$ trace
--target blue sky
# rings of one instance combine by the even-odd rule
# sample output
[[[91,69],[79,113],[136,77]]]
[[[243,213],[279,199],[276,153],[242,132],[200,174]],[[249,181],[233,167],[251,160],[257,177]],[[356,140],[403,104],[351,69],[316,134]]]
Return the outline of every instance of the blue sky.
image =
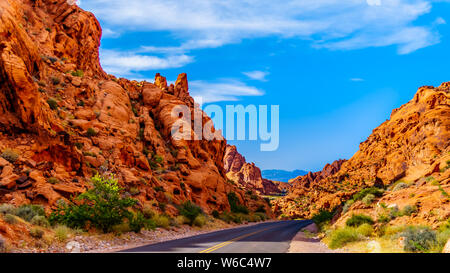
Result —
[[[389,117],[391,111],[412,99],[418,87],[425,85],[437,86],[450,79],[448,64],[450,60],[450,1],[402,0],[348,0],[244,1],[232,0],[226,1],[118,0],[82,0],[79,6],[94,13],[104,29],[101,50],[101,64],[108,73],[132,79],[153,81],[155,73],[159,72],[173,82],[179,73],[187,72],[191,94],[222,106],[230,104],[280,105],[280,146],[275,152],[261,152],[259,141],[231,141],[248,160],[254,162],[262,169],[291,169],[319,170],[327,163],[340,158],[350,158],[358,149],[359,143],[365,140],[375,128]]]

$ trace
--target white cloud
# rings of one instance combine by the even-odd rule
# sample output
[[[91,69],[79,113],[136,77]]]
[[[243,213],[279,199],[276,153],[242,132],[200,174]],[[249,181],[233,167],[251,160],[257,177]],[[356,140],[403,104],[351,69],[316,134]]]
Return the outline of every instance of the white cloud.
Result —
[[[281,3],[270,0],[254,0],[242,1],[238,0],[218,1],[188,0],[83,0],[82,7],[94,12],[108,27],[121,30],[158,31],[167,31],[183,42],[177,47],[147,47],[146,50],[157,52],[174,52],[183,53],[192,49],[218,47],[225,44],[238,42],[243,39],[272,36],[310,40],[314,46],[341,50],[396,45],[400,54],[406,54],[439,42],[439,35],[435,30],[432,22],[427,25],[418,25],[416,19],[430,12],[434,0],[292,0]]]
[[[351,78],[350,81],[357,82],[361,82],[365,80],[361,78],[360,78]]]
[[[444,20],[442,17],[438,17],[434,22],[434,25],[439,25],[446,24],[445,18]]]
[[[261,71],[251,71],[249,72],[243,72],[243,74],[250,78],[250,79],[262,81],[267,81],[266,76],[269,75],[269,72]]]
[[[223,79],[225,80],[214,81],[216,82],[196,80],[189,82],[189,91],[196,101],[199,101],[200,97],[203,103],[207,103],[221,101],[235,101],[239,100],[238,97],[245,96],[260,96],[264,94],[263,91],[251,86],[249,86],[242,82],[237,80],[231,79]]]
[[[381,0],[368,0],[366,1],[368,5],[373,6],[380,6],[381,4]]]
[[[101,50],[101,64],[106,72],[120,76],[139,76],[135,74],[142,71],[155,70],[174,68],[179,68],[193,62],[193,57],[184,54],[178,55],[171,55],[163,57],[144,55],[131,52],[122,52],[111,50]]]
[[[103,28],[102,31],[102,37],[107,38],[116,38],[120,36],[120,33],[114,31],[108,28]]]

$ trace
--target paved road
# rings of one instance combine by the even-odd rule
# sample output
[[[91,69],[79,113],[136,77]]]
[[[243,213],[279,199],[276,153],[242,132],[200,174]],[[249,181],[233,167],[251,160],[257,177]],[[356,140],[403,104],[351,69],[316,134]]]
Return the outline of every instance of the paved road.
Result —
[[[300,229],[312,223],[310,220],[296,220],[294,221],[284,221],[270,222],[244,227],[233,228],[185,238],[143,246],[122,251],[123,252],[161,252],[194,253],[283,253],[287,252],[291,240]]]

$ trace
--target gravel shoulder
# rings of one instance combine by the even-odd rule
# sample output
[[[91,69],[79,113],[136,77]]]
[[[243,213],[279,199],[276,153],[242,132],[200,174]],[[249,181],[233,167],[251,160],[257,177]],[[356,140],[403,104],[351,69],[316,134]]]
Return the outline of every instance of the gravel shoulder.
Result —
[[[289,248],[288,253],[342,253],[342,251],[332,250],[330,249],[314,235],[317,233],[317,226],[314,224],[312,224],[300,230],[292,240]]]

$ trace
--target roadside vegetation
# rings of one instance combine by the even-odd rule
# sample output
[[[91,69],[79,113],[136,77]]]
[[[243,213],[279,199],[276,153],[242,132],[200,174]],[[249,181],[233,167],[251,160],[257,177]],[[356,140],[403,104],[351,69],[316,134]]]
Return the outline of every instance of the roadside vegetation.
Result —
[[[430,227],[413,225],[397,226],[392,225],[386,226],[379,226],[366,223],[356,226],[346,226],[334,229],[327,230],[324,242],[332,249],[342,248],[344,247],[350,251],[361,252],[410,252],[433,253],[441,253],[446,243],[450,238],[450,220],[445,223],[437,230],[432,230]]]
[[[445,245],[450,238],[450,219],[446,219],[441,223],[439,228],[433,230],[431,227],[420,225],[399,225],[392,222],[395,218],[414,216],[418,209],[415,205],[407,205],[401,208],[395,205],[387,205],[383,203],[377,203],[376,210],[378,214],[374,217],[360,213],[354,213],[345,221],[345,225],[337,227],[329,225],[337,209],[330,211],[321,211],[314,215],[312,219],[319,227],[324,242],[332,249],[338,249],[343,248],[348,251],[355,252],[406,252],[437,253],[442,251]],[[383,195],[384,190],[375,187],[364,189],[352,196],[342,207],[342,213],[347,213],[355,202],[359,201],[368,206],[374,203],[377,199]],[[400,181],[389,187],[388,191],[396,191],[408,187],[407,183]]]
[[[118,236],[128,232],[138,233],[144,230],[153,230],[157,228],[170,229],[184,225],[200,228],[206,225],[214,226],[212,222],[240,223],[264,221],[268,219],[263,205],[254,211],[250,211],[247,207],[240,203],[239,199],[235,193],[228,193],[228,199],[231,210],[220,213],[214,210],[209,216],[198,206],[189,200],[177,206],[179,216],[171,216],[166,213],[163,206],[154,204],[139,205],[137,200],[130,197],[113,176],[105,177],[98,174],[91,178],[92,185],[90,189],[68,201],[61,199],[57,201],[57,209],[47,214],[41,205],[28,204],[17,207],[10,204],[0,204],[0,219],[11,225],[24,224],[28,230],[29,236],[39,241],[39,245],[50,245],[55,242],[64,243],[74,236],[84,234],[110,234]],[[8,151],[4,156],[14,159]]]

